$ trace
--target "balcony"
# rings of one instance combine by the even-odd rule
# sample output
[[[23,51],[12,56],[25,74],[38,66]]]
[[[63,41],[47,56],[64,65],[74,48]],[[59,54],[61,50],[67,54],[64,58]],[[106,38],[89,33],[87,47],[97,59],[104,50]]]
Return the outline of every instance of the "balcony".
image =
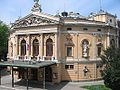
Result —
[[[44,57],[36,56],[32,57],[34,56],[19,56],[15,58],[15,60],[26,61],[52,61],[57,62],[59,60],[55,60],[55,57],[51,56],[42,56]]]

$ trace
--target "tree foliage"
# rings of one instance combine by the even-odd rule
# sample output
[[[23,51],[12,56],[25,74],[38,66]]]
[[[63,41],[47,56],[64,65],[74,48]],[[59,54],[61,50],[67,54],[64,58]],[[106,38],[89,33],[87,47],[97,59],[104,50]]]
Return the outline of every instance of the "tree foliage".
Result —
[[[5,59],[5,57],[7,53],[7,49],[8,35],[8,26],[2,22],[0,20],[0,59]]]
[[[116,48],[113,46],[111,47],[110,47],[106,50],[104,51],[104,55],[101,56],[102,61],[104,65],[103,76],[104,81],[105,85],[113,90],[119,90],[120,88],[120,48]]]

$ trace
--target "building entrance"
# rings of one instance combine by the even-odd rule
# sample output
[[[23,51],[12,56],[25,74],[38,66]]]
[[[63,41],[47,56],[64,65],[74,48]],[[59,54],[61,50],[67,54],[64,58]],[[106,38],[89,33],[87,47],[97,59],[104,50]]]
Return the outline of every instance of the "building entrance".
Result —
[[[38,80],[38,69],[31,69],[31,79],[34,80]]]
[[[50,82],[52,82],[52,68],[50,67],[46,67],[45,70],[45,81]]]

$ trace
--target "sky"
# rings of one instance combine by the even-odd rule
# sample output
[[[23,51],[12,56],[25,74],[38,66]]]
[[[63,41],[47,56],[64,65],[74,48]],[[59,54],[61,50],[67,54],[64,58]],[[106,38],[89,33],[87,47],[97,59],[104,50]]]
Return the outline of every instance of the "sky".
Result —
[[[39,0],[39,4],[40,3],[42,8],[42,12],[54,15],[59,12],[60,13],[64,11],[71,12],[75,12],[79,13],[83,16],[87,16],[92,12],[98,12],[100,10],[100,6],[101,6],[103,10],[108,12],[114,15],[116,14],[118,19],[120,19],[120,0]],[[13,22],[19,18],[19,17],[23,17],[31,13],[31,9],[34,3],[34,0],[1,0],[0,3],[0,20],[2,20],[4,22],[8,24],[11,23],[15,23]],[[101,1],[101,5],[100,3]]]

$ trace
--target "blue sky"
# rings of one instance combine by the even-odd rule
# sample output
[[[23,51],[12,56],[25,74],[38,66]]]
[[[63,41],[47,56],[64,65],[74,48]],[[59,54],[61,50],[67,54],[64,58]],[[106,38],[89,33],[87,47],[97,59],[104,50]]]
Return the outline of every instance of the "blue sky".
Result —
[[[74,11],[72,12],[77,12],[84,16],[88,16],[91,12],[96,12],[100,10],[100,3],[99,5],[100,0],[40,0],[39,2],[42,6],[42,8],[43,12],[51,14],[55,15],[53,14],[55,14],[59,11],[60,12],[64,11],[64,10],[69,12]],[[0,3],[0,20],[1,20],[8,24],[11,22],[13,22],[20,16],[24,17],[24,16],[28,15],[31,11],[31,9],[34,3],[33,0],[1,0]],[[101,0],[102,9],[105,11],[106,11],[113,14],[114,16],[115,14],[119,17],[117,18],[120,19],[120,0]]]

